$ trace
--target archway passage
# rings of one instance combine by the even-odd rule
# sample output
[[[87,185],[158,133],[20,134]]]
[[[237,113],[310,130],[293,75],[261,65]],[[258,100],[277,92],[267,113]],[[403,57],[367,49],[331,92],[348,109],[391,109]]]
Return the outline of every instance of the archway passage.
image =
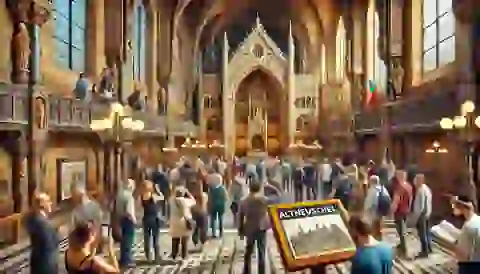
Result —
[[[287,136],[287,132],[282,131],[287,120],[288,115],[287,100],[282,100],[285,98],[282,86],[275,77],[268,72],[262,69],[256,69],[244,78],[240,84],[235,97],[235,119],[236,131],[235,154],[239,156],[247,155],[249,151],[258,151],[261,147],[270,155],[275,156],[282,153]],[[265,145],[258,144],[259,139],[263,141]]]

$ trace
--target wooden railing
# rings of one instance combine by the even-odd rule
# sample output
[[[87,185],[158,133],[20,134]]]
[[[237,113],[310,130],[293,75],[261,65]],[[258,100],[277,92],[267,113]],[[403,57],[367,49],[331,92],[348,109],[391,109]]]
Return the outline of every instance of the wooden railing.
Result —
[[[27,94],[17,93],[0,93],[0,123],[13,123],[28,124],[28,98]]]
[[[49,126],[56,127],[63,127],[84,128],[88,128],[92,118],[91,106],[85,102],[73,98],[69,98],[55,97],[51,96],[48,101],[49,103]]]
[[[380,130],[382,122],[382,106],[377,108],[363,111],[354,115],[354,123],[353,127],[355,132],[358,134],[375,134]]]

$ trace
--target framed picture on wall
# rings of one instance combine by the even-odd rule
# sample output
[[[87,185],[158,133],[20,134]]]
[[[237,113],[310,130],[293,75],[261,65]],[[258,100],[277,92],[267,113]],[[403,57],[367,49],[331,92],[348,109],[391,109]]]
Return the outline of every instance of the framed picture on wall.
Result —
[[[356,246],[350,234],[339,207],[339,200],[327,200],[325,201],[303,202],[291,204],[280,204],[269,207],[269,213],[272,223],[272,228],[285,269],[289,271],[296,271],[309,268],[321,264],[332,264],[348,260],[353,257],[356,251]]]
[[[87,164],[86,160],[75,160],[57,159],[57,184],[58,202],[71,198],[71,192],[72,186],[77,186],[86,190],[87,188]]]

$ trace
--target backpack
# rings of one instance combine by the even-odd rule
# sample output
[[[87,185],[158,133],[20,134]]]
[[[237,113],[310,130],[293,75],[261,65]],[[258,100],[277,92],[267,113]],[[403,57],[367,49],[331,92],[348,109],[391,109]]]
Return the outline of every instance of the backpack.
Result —
[[[383,184],[380,189],[381,190],[377,190],[377,198],[378,196],[377,203],[377,215],[383,217],[388,216],[390,211],[391,203],[392,202],[390,197],[383,186]]]
[[[335,198],[340,200],[344,206],[348,205],[351,196],[353,185],[350,178],[346,177],[347,178],[341,178],[337,189],[335,192]]]

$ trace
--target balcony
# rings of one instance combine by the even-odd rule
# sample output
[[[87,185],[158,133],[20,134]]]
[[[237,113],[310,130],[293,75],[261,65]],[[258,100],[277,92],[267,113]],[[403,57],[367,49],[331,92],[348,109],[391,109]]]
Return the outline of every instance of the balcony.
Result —
[[[459,101],[458,94],[454,91],[442,91],[420,98],[408,99],[386,104],[375,109],[363,111],[355,115],[354,127],[357,134],[375,134],[379,133],[382,123],[382,118],[385,114],[385,108],[389,108],[391,121],[390,122],[393,133],[400,133],[426,131],[436,130],[442,117],[452,117],[456,115],[459,108]]]
[[[371,134],[377,134],[380,130],[382,123],[382,107],[377,108],[368,110],[365,110],[354,115],[354,130],[356,134],[360,134],[364,135]]]
[[[61,97],[51,96],[48,98],[49,106],[49,119],[48,121],[49,129],[54,130],[61,130],[59,131],[68,130],[81,130],[79,131],[89,130],[89,126],[92,119],[92,106],[80,100],[72,98],[67,98]],[[108,109],[108,105],[105,105],[106,110]]]
[[[459,103],[456,92],[451,91],[449,92],[439,92],[420,99],[400,101],[398,103],[394,103],[390,106],[391,116],[391,124],[393,132],[408,132],[429,131],[437,129],[440,121],[442,117],[451,117],[458,115]]]
[[[18,127],[22,127],[28,125],[28,96],[26,92],[8,92],[2,91],[0,94],[0,124],[3,129],[11,129],[13,130],[18,129],[22,129]]]

